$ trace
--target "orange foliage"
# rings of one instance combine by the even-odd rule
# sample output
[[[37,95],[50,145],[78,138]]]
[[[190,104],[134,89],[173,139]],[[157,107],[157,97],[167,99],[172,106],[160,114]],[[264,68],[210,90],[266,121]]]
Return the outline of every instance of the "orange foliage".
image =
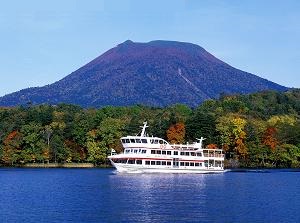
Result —
[[[184,142],[185,132],[186,134],[185,127],[184,123],[180,123],[182,122],[169,126],[171,127],[167,130],[167,137],[169,142],[171,143],[180,144]]]
[[[218,146],[215,144],[209,144],[205,147],[208,149],[218,149]]]
[[[225,152],[229,151],[229,149],[230,149],[228,144],[224,144],[223,143],[222,148]]]
[[[235,147],[238,154],[242,156],[243,157],[245,157],[246,156],[248,152],[247,153],[247,149],[244,143],[243,144],[243,139],[240,138],[236,140],[236,147]]]
[[[9,144],[10,141],[16,137],[19,132],[18,131],[14,131],[10,133],[9,134],[6,138],[5,137],[4,144]]]
[[[268,127],[264,133],[263,138],[263,144],[269,147],[274,151],[276,147],[278,144],[278,140],[276,138],[277,129],[274,127]]]
[[[20,132],[16,131],[13,131],[4,139],[3,144],[4,144],[2,157],[2,161],[7,164],[15,162],[14,161],[14,156],[16,153],[17,155],[20,150],[20,146],[22,137]]]

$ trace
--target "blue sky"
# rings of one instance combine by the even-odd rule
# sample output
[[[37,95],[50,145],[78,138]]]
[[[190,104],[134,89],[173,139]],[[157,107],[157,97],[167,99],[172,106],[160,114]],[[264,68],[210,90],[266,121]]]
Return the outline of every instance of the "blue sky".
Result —
[[[149,1],[135,0],[109,0],[105,1],[97,0],[53,0],[49,1],[31,0],[22,1],[16,0],[2,0],[0,10],[0,96],[29,87],[40,86],[52,83],[64,77],[103,53],[107,50],[128,39],[138,42],[146,42],[159,39],[184,41],[198,44],[223,61],[235,67],[289,87],[300,87],[299,67],[300,61],[300,1],[296,0],[229,0],[225,1],[203,0],[153,0]]]

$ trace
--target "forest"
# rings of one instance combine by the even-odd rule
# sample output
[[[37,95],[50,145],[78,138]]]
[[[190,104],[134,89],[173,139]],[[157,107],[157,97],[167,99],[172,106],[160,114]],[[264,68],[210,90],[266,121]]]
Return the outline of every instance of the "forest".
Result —
[[[217,100],[209,100],[194,108],[179,104],[163,108],[140,105],[121,107],[108,106],[100,108],[84,108],[74,105],[67,104],[51,105],[33,105],[29,103],[25,106],[11,107],[0,107],[0,166],[21,166],[28,163],[92,163],[96,165],[107,164],[107,158],[112,148],[121,153],[122,149],[120,137],[128,135],[136,135],[140,131],[140,127],[144,121],[148,122],[149,127],[146,132],[150,135],[161,137],[172,143],[191,143],[202,136],[206,138],[205,145],[209,148],[218,147],[224,149],[226,156],[226,167],[269,168],[300,168],[300,89],[294,89],[284,92],[268,91],[245,95],[223,95]]]

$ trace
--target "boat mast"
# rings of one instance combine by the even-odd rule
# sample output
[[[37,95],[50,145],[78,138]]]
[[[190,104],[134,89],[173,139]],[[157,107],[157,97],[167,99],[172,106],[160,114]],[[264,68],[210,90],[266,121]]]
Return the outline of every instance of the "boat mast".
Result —
[[[141,137],[144,137],[145,135],[145,130],[148,126],[147,127],[147,122],[143,122],[144,125],[143,126],[139,126],[142,128]]]
[[[207,139],[202,137],[200,139],[198,138],[196,139],[200,141],[196,143],[199,143],[200,144],[199,147],[202,148],[203,140]]]

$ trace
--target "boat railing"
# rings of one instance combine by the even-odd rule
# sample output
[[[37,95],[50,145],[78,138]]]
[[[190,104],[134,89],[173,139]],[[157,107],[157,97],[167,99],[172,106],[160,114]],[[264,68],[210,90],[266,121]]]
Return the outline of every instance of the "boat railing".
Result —
[[[214,157],[223,158],[224,156],[224,154],[212,153],[203,153],[203,156],[206,157]]]
[[[170,144],[173,149],[184,150],[196,150],[200,148],[197,148],[192,145],[175,144]]]

